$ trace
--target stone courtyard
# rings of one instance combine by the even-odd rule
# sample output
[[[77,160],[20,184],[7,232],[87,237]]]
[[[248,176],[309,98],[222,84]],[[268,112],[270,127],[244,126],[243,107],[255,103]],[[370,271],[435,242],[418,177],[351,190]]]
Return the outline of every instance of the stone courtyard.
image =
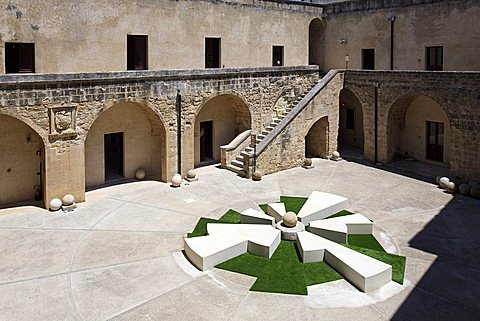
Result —
[[[212,166],[196,169],[199,181],[172,188],[166,183],[151,181],[133,182],[87,191],[85,203],[79,203],[77,211],[67,214],[52,212],[36,207],[18,206],[0,210],[0,293],[0,320],[320,320],[480,320],[478,300],[480,293],[480,236],[480,201],[457,194],[447,194],[432,184],[353,162],[314,159],[315,169],[295,168],[266,176],[259,182],[243,179],[231,172]],[[183,235],[192,230],[200,216],[218,218],[229,208],[239,211],[278,199],[279,195],[308,196],[314,190],[337,194],[350,198],[349,210],[361,213],[375,221],[375,234],[387,251],[407,256],[405,284],[395,293],[380,292],[375,295],[360,293],[343,280],[310,287],[308,296],[300,296],[254,292],[248,290],[255,278],[216,269],[204,273],[195,269],[183,256]]]

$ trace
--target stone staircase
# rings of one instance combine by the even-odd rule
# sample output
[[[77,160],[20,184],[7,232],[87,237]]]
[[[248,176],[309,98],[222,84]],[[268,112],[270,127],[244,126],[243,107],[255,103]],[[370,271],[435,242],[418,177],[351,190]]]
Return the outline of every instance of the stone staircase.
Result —
[[[257,134],[256,143],[257,145],[273,130],[294,108],[311,90],[315,87],[316,83],[306,89],[303,93],[298,96],[291,102],[287,106],[282,114],[277,116],[273,118],[271,122],[262,130],[261,134]],[[254,148],[251,145],[244,148],[236,158],[229,163],[226,167],[227,169],[236,173],[240,176],[246,176],[244,169],[244,156],[252,156],[254,152]],[[254,164],[249,164],[250,167]]]

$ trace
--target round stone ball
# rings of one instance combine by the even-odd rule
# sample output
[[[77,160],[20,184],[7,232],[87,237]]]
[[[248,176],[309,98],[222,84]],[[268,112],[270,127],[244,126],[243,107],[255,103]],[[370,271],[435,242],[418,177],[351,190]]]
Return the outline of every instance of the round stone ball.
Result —
[[[195,178],[196,174],[194,170],[193,169],[189,169],[191,170],[188,170],[187,175],[187,177],[192,179]]]
[[[182,176],[179,174],[175,174],[172,178],[171,183],[172,181],[172,186],[175,187],[179,187],[181,185],[182,181]]]
[[[475,198],[478,199],[480,199],[480,184],[473,184],[471,185],[470,186],[470,195]]]
[[[74,202],[74,196],[70,194],[65,195],[62,199],[63,205],[67,205],[65,206],[72,205]]]
[[[146,173],[145,169],[141,168],[138,168],[135,173],[135,175],[136,179],[141,180],[145,178],[146,177]]]
[[[312,164],[312,160],[310,158],[306,158],[304,161],[304,165],[307,166],[311,166]]]
[[[62,201],[60,199],[56,198],[55,198],[50,201],[50,210],[54,211],[58,211],[61,207],[62,205]]]
[[[456,184],[454,182],[450,181],[446,183],[445,184],[445,190],[449,193],[455,193],[456,191]]]
[[[255,181],[260,181],[262,177],[262,173],[261,172],[257,170],[258,171],[255,171],[252,175],[252,179]]]
[[[295,227],[297,223],[297,217],[295,213],[293,212],[287,212],[283,217],[283,225],[287,227]]]
[[[446,188],[445,184],[451,181],[450,180],[448,177],[441,177],[439,181],[439,186],[444,189]]]
[[[465,195],[469,195],[470,193],[470,187],[469,185],[464,183],[464,184],[459,185],[458,189],[460,194]]]
[[[332,154],[332,158],[334,159],[338,159],[340,157],[340,153],[338,151],[334,151]]]

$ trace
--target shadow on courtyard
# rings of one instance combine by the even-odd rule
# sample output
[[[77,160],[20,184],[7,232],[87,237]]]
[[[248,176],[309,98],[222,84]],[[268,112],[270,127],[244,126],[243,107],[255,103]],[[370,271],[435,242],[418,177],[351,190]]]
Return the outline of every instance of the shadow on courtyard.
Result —
[[[397,159],[385,165],[377,165],[363,158],[363,149],[353,147],[351,146],[343,145],[339,147],[339,151],[343,159],[350,162],[353,162],[367,166],[416,179],[431,183],[435,183],[435,178],[438,176],[445,176],[452,177],[448,168],[418,161],[416,160],[410,161],[402,159]]]
[[[396,312],[392,320],[480,320],[480,306],[479,302],[480,294],[480,201],[457,193],[450,203],[413,238],[409,242],[410,247],[436,255],[437,257]],[[406,265],[414,269],[417,264],[425,266],[426,261],[416,260],[415,264]],[[421,273],[419,267],[416,271],[410,271],[413,276]],[[412,280],[414,284],[417,280]]]

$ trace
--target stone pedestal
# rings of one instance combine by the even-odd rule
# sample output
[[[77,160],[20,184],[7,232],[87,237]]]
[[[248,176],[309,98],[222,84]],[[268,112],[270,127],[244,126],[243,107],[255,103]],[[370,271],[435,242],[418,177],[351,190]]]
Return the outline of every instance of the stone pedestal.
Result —
[[[296,226],[290,228],[283,225],[282,226],[283,221],[279,221],[276,225],[276,228],[280,230],[281,232],[281,238],[284,240],[289,240],[293,241],[297,239],[297,233],[300,232],[305,231],[305,226],[301,221],[297,222]]]

